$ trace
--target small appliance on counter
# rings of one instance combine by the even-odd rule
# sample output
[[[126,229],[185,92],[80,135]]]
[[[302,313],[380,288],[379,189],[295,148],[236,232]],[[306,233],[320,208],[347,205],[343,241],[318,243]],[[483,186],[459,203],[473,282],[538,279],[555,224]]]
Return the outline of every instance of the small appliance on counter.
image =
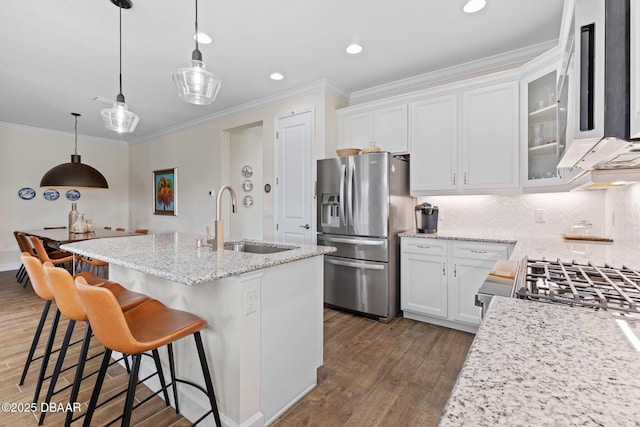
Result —
[[[439,208],[428,203],[424,203],[415,206],[416,228],[418,233],[426,233],[430,234],[437,233],[438,215]]]

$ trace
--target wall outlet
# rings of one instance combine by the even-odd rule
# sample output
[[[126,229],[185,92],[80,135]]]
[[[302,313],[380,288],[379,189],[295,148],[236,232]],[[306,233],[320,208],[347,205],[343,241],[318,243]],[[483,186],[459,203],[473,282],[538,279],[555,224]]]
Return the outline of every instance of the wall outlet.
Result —
[[[546,222],[546,211],[547,210],[538,208],[539,209],[535,209],[535,222],[539,223],[543,223]]]
[[[257,311],[257,304],[256,289],[249,289],[244,291],[244,315],[248,315],[256,311]]]

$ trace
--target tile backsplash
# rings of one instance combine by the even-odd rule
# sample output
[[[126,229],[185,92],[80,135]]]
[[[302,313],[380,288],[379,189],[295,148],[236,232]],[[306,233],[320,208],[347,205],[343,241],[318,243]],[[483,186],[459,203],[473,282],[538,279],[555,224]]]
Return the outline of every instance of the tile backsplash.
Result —
[[[606,191],[606,211],[605,216],[607,229],[616,242],[635,248],[640,249],[640,184],[635,184],[622,187],[610,189]]]
[[[576,191],[576,192],[511,195],[478,195],[421,197],[416,200],[420,203],[427,202],[438,206],[440,210],[438,227],[440,231],[455,232],[478,232],[485,231],[506,236],[559,235],[581,220],[588,220],[604,233],[608,233],[605,222],[606,210],[606,191]],[[620,230],[621,220],[626,223],[632,215],[628,208],[615,213],[621,218],[617,223]],[[541,208],[544,222],[536,222],[536,213]],[[640,185],[634,195],[636,202],[640,201]],[[636,214],[634,226],[638,227],[638,219]],[[636,229],[636,239],[638,234]]]

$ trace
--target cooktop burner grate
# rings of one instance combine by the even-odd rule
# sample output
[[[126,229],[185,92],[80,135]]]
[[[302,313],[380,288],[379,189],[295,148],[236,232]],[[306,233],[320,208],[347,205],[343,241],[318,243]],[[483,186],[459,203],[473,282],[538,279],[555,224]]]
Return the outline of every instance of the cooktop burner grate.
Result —
[[[523,298],[582,306],[598,309],[609,309],[640,314],[640,272],[627,267],[615,268],[607,265],[601,266],[571,262],[525,259],[526,271],[516,285],[518,298]]]

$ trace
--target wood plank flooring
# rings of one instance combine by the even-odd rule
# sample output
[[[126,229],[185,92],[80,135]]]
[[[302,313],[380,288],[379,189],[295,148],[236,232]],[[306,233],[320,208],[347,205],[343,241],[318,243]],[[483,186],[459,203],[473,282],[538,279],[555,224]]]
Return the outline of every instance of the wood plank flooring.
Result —
[[[431,426],[436,425],[473,339],[474,335],[397,317],[387,324],[339,311],[324,309],[324,363],[318,372],[318,386],[275,421],[272,426]],[[0,272],[0,403],[31,403],[40,362],[33,363],[24,386],[17,386],[25,360],[44,303],[28,285],[24,290],[15,278],[15,272]],[[189,426],[188,421],[165,406],[164,401],[157,397],[133,412],[133,426]],[[37,425],[37,414],[0,412],[0,426],[20,427]],[[113,393],[126,387],[127,373],[121,366],[111,366],[102,391]],[[91,425],[102,425],[119,414],[124,404],[122,397],[97,412]],[[79,400],[83,402],[82,411],[86,410],[94,379],[84,381]],[[64,414],[49,412],[43,425],[56,426],[63,425]],[[59,384],[70,384],[76,370],[72,369],[62,375]],[[68,365],[78,358],[79,345],[72,348],[67,356]],[[60,344],[67,325],[67,320],[61,320],[56,342]],[[69,389],[51,399],[56,403],[67,403]],[[39,348],[40,355],[48,335],[52,309]],[[86,372],[96,370],[101,359],[97,357],[87,364]],[[139,386],[136,398],[143,399],[151,392]],[[102,348],[94,338],[90,354],[98,354]],[[74,339],[81,339],[84,327],[79,325],[74,333]],[[48,380],[41,394],[40,402],[46,393]],[[49,363],[52,372],[55,360]]]

